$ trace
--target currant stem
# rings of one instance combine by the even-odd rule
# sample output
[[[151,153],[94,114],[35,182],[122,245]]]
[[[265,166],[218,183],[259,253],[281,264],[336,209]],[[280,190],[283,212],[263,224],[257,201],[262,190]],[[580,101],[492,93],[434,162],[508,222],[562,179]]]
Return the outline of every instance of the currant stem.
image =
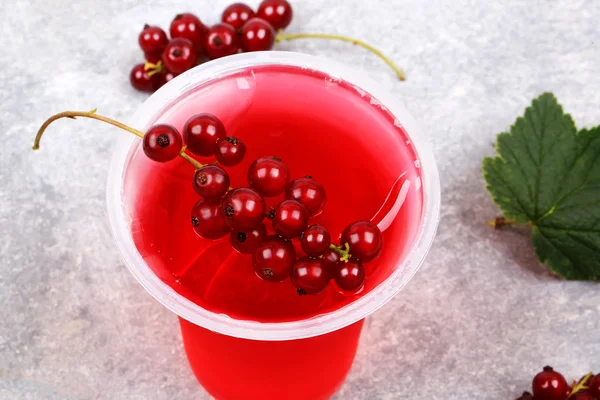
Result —
[[[338,40],[348,42],[364,48],[373,53],[385,62],[396,74],[402,82],[406,79],[404,72],[394,64],[391,60],[378,50],[372,46],[362,41],[345,36],[328,34],[287,34],[279,33],[275,39],[276,43],[283,41],[287,41],[304,38]]]
[[[164,68],[163,62],[159,60],[156,64],[152,63],[148,61],[145,62],[144,69],[145,71],[149,71],[148,76],[150,77],[158,73],[159,73],[163,72]]]
[[[59,119],[64,118],[76,119],[76,117],[81,117],[99,120],[117,127],[129,132],[141,138],[144,138],[144,133],[115,120],[96,114],[96,109],[87,112],[75,111],[67,111],[56,114],[47,119],[41,126],[36,135],[32,149],[37,151],[40,147],[40,141],[45,131],[51,123]],[[202,167],[205,165],[200,163],[185,153],[185,147],[183,147],[179,155],[191,164],[197,169]]]
[[[580,381],[572,386],[572,391],[568,398],[571,398],[574,394],[578,392],[589,388],[588,384],[587,386],[588,381],[595,375],[593,373],[589,373],[583,377]]]
[[[332,243],[330,245],[330,249],[331,249],[337,252],[341,257],[340,256],[340,261],[347,262],[351,259],[351,255],[349,252],[349,244],[347,243],[346,242],[344,246],[338,246]]]
[[[529,227],[531,228],[535,226],[534,223],[530,222],[526,223],[522,223],[503,217],[497,217],[493,219],[488,221],[488,225],[496,229],[500,228],[507,225],[516,225]]]

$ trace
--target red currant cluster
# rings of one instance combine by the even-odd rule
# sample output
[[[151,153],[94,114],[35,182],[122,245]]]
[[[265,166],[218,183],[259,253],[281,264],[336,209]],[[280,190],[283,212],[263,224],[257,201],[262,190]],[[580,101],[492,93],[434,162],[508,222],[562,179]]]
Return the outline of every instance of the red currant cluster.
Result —
[[[216,240],[229,234],[229,240],[234,249],[243,254],[253,254],[253,266],[258,276],[268,281],[278,282],[290,277],[299,294],[316,294],[325,289],[330,279],[334,279],[338,287],[344,291],[355,292],[362,288],[365,278],[365,270],[362,264],[369,262],[378,257],[382,249],[382,235],[378,227],[370,221],[357,221],[347,226],[340,237],[344,247],[332,244],[330,232],[321,225],[309,225],[310,218],[322,213],[326,200],[325,188],[310,176],[290,181],[290,169],[279,157],[263,157],[256,160],[249,166],[247,177],[249,186],[231,189],[229,175],[222,167],[214,164],[198,166],[193,179],[193,187],[202,198],[194,207],[191,214],[191,223],[196,233],[202,238]],[[189,118],[183,129],[183,139],[177,130],[169,125],[156,125],[150,128],[143,138],[143,150],[150,159],[160,162],[170,161],[179,155],[190,158],[185,150],[202,157],[215,156],[218,163],[229,167],[241,162],[245,154],[245,145],[239,138],[227,136],[223,125],[218,118],[210,114],[200,114]],[[264,198],[282,195],[286,198],[268,212]],[[293,240],[298,238],[305,257],[297,259]],[[268,235],[265,218],[272,220],[273,235]]]
[[[542,369],[544,370],[535,376],[532,382],[532,388],[533,394],[525,392],[516,400],[600,400],[600,374],[595,375],[592,373],[587,374],[578,381],[574,381],[572,386],[569,385],[563,375],[547,366]]]
[[[146,62],[133,67],[130,76],[131,85],[139,90],[152,92],[173,78],[197,65],[207,58],[215,59],[242,52],[271,50],[275,42],[276,32],[287,27],[291,21],[293,13],[291,5],[285,0],[263,0],[256,11],[244,3],[233,3],[222,12],[221,23],[208,27],[197,17],[190,13],[177,14],[170,25],[170,39],[161,27],[145,25],[138,38],[140,47],[144,53]]]

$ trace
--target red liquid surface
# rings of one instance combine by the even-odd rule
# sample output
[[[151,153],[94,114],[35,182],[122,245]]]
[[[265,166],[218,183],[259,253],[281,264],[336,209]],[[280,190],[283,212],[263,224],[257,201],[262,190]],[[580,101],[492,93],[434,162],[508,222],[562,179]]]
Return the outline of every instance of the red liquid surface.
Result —
[[[191,301],[212,312],[226,314],[234,318],[270,322],[298,320],[333,311],[355,300],[374,288],[391,274],[412,246],[422,211],[422,198],[417,157],[406,133],[390,113],[368,94],[350,85],[314,71],[288,66],[262,66],[216,79],[193,89],[170,106],[154,121],[171,124],[181,130],[187,119],[196,113],[209,112],[220,118],[230,135],[242,138],[248,147],[246,157],[239,166],[228,168],[232,187],[247,186],[246,173],[249,164],[258,157],[272,155],[280,156],[290,167],[292,178],[310,175],[323,184],[327,193],[327,203],[323,213],[309,222],[325,225],[336,241],[347,223],[361,219],[371,219],[378,213],[396,182],[410,183],[406,197],[397,215],[383,233],[384,251],[377,260],[366,265],[367,277],[364,291],[352,296],[340,294],[332,284],[320,295],[299,297],[289,279],[279,283],[265,282],[254,273],[250,256],[239,254],[231,248],[228,237],[215,241],[202,239],[194,233],[190,220],[191,209],[199,199],[192,187],[193,167],[180,158],[165,164],[156,163],[146,158],[140,148],[132,155],[125,178],[124,197],[132,223],[132,231],[137,248],[157,276]],[[267,199],[268,205],[276,205],[282,197]],[[205,158],[201,162],[211,162],[215,159]],[[395,189],[392,204],[398,193]]]

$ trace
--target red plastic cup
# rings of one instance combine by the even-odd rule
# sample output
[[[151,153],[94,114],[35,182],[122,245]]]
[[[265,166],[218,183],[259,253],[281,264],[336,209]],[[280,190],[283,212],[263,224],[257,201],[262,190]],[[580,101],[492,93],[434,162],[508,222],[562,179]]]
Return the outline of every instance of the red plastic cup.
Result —
[[[179,316],[185,350],[191,367],[201,385],[218,400],[326,399],[333,395],[343,382],[353,362],[364,319],[386,303],[408,283],[421,264],[434,238],[439,216],[440,194],[439,176],[433,155],[418,125],[401,102],[363,74],[332,61],[302,54],[283,52],[257,52],[225,57],[199,66],[177,77],[161,88],[142,105],[131,121],[131,125],[144,130],[150,126],[155,117],[195,87],[227,74],[261,65],[286,65],[309,68],[345,81],[368,93],[393,114],[408,134],[418,155],[420,175],[418,184],[423,192],[423,211],[413,246],[386,280],[348,305],[329,313],[298,321],[275,323],[266,323],[234,319],[226,315],[213,313],[199,306],[176,292],[156,275],[140,255],[133,241],[131,221],[127,216],[128,199],[123,196],[124,177],[132,156],[139,145],[139,139],[132,136],[123,136],[116,148],[110,168],[107,191],[108,213],[115,241],[128,267],[144,288],[162,304]],[[402,203],[397,201],[389,214],[393,217]]]

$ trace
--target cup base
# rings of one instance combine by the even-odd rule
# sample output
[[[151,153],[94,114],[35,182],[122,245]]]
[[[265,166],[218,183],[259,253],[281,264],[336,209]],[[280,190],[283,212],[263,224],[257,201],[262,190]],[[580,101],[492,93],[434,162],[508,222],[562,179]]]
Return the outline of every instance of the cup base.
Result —
[[[200,384],[217,400],[307,400],[325,400],[330,398],[342,384],[350,369],[355,356],[364,320],[327,334],[303,339],[284,341],[265,341],[244,339],[223,335],[206,329],[180,318],[180,322],[185,350],[191,367]]]

